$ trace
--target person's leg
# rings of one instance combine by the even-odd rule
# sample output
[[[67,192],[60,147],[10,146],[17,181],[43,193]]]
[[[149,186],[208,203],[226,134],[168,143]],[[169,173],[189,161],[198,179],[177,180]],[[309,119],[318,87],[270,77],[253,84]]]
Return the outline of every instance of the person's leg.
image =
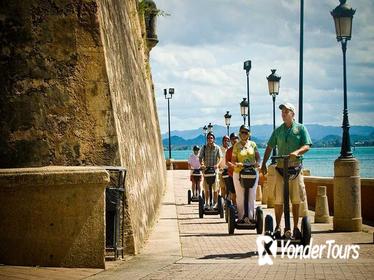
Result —
[[[204,191],[205,201],[205,205],[208,205],[209,203],[209,188],[206,182],[206,181],[205,179],[203,183]]]
[[[300,187],[305,187],[302,181],[301,183],[300,180],[303,180],[302,176],[300,173],[297,177],[289,182],[290,190],[290,196],[292,204],[293,223],[294,229],[298,229],[299,217],[299,213],[301,192]]]
[[[283,213],[284,193],[284,189],[283,177],[277,172],[279,171],[275,171],[275,176],[274,178],[275,182],[274,181],[275,187],[274,185],[275,197],[274,207],[276,222],[276,229],[280,229],[280,225]]]
[[[234,171],[233,178],[236,195],[237,205],[238,214],[238,218],[241,219],[244,217],[244,188],[242,188],[242,187],[239,180],[239,173],[235,173]]]
[[[196,177],[191,175],[192,188],[191,186],[192,190],[192,196],[195,196],[196,188],[196,180],[195,182],[196,178]]]
[[[248,209],[249,209],[248,214],[249,214],[249,218],[254,221],[255,219],[255,210],[254,212],[255,207],[256,193],[258,183],[259,175],[258,171],[256,169],[256,173],[257,175],[256,180],[254,183],[253,187],[249,189]]]

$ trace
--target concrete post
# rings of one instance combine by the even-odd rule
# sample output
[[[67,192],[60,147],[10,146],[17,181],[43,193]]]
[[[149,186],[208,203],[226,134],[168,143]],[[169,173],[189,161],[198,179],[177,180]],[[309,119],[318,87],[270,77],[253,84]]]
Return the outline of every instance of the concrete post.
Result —
[[[329,223],[329,212],[328,201],[326,193],[326,186],[318,186],[316,201],[315,208],[315,217],[314,222],[317,223]]]
[[[275,165],[269,165],[268,169],[267,180],[267,186],[268,190],[267,197],[267,208],[274,208],[274,204],[275,198],[274,194],[275,190],[275,174],[276,170],[275,169]]]
[[[263,197],[262,190],[262,186],[260,185],[257,186],[256,195],[256,201],[262,201],[262,195]]]
[[[166,162],[166,166],[167,170],[173,170],[173,159],[167,159]]]
[[[334,214],[333,225],[334,231],[343,231],[356,232],[361,231],[362,227],[361,204],[361,185],[359,173],[359,163],[357,159],[353,158],[338,158],[334,163]]]

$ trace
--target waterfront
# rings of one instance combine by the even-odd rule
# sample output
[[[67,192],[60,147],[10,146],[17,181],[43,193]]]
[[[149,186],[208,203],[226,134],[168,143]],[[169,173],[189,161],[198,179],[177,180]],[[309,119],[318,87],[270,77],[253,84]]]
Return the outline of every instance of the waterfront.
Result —
[[[333,176],[334,161],[337,159],[340,153],[340,147],[335,147],[333,148],[313,148],[305,155],[303,165],[304,163],[304,167],[311,170],[311,175],[316,176],[330,177]],[[374,178],[374,147],[357,147],[353,150],[353,154],[360,162],[360,176],[363,178]],[[187,160],[192,151],[188,150],[178,150],[176,151],[172,151],[172,158],[176,160]],[[262,157],[264,153],[264,149],[259,149],[261,157]],[[167,149],[164,153],[165,158],[168,158],[168,152]]]

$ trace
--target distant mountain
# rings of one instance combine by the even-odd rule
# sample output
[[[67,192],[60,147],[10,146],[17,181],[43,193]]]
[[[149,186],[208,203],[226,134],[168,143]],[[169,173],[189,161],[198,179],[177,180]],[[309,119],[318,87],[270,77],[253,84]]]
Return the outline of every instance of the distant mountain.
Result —
[[[342,128],[333,126],[326,126],[315,124],[307,124],[306,126],[313,140],[317,141],[329,135],[342,135]],[[251,127],[252,135],[261,141],[266,141],[270,137],[272,130],[272,125],[253,125]],[[192,130],[175,131],[171,131],[171,136],[178,136],[185,139],[193,139],[199,136],[202,136],[202,127]],[[350,134],[353,135],[369,136],[374,134],[374,127],[370,126],[352,126],[350,129]],[[213,130],[217,138],[219,136],[221,137],[227,132],[226,127],[218,125],[214,125]],[[239,127],[230,127],[230,132],[238,132]],[[168,133],[162,135],[163,139],[168,137]]]
[[[341,144],[342,127],[325,126],[314,124],[306,125],[306,126],[312,138],[314,147],[334,147],[342,145]],[[205,139],[202,133],[202,128],[193,130],[177,131],[171,131],[172,138],[171,136],[172,149],[190,149],[195,145],[202,145],[205,143]],[[361,146],[370,146],[374,145],[374,127],[368,126],[353,126],[350,128],[351,142],[352,145]],[[251,127],[252,135],[252,140],[256,142],[259,147],[265,147],[272,131],[272,125],[255,125]],[[217,125],[214,125],[213,130],[216,136],[216,143],[220,145],[222,142],[222,138],[226,131],[226,127]],[[168,135],[163,133],[163,143],[165,149],[168,145]],[[230,127],[230,132],[238,132],[239,127]]]

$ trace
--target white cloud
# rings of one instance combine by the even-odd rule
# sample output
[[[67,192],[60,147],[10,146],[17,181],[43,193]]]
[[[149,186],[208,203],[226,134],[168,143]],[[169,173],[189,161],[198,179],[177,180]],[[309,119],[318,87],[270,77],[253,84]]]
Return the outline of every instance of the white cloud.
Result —
[[[151,52],[152,73],[156,91],[156,99],[162,131],[167,131],[167,122],[162,120],[167,117],[167,103],[162,94],[163,88],[175,87],[176,93],[171,101],[173,129],[190,129],[202,126],[209,122],[223,124],[223,115],[228,109],[231,113],[233,125],[239,125],[242,121],[239,111],[239,103],[246,94],[246,78],[242,63],[248,59],[252,60],[252,68],[250,74],[251,124],[272,124],[272,109],[271,98],[268,94],[266,77],[274,67],[281,78],[281,86],[277,104],[288,101],[298,106],[299,66],[299,1],[295,0],[242,0],[238,1],[194,0],[185,1],[173,0],[157,0],[158,8],[170,12],[171,16],[158,18],[160,43]],[[342,90],[343,84],[341,47],[335,38],[333,21],[330,12],[339,2],[334,0],[309,2],[305,0],[304,63],[304,122],[334,125],[341,125],[342,113]],[[371,92],[374,87],[374,50],[373,20],[374,2],[369,0],[351,2],[358,9],[355,15],[352,40],[348,42],[347,61],[348,98],[351,125],[365,124],[374,125],[374,118],[373,114],[374,98]],[[277,123],[281,119],[277,114]]]

